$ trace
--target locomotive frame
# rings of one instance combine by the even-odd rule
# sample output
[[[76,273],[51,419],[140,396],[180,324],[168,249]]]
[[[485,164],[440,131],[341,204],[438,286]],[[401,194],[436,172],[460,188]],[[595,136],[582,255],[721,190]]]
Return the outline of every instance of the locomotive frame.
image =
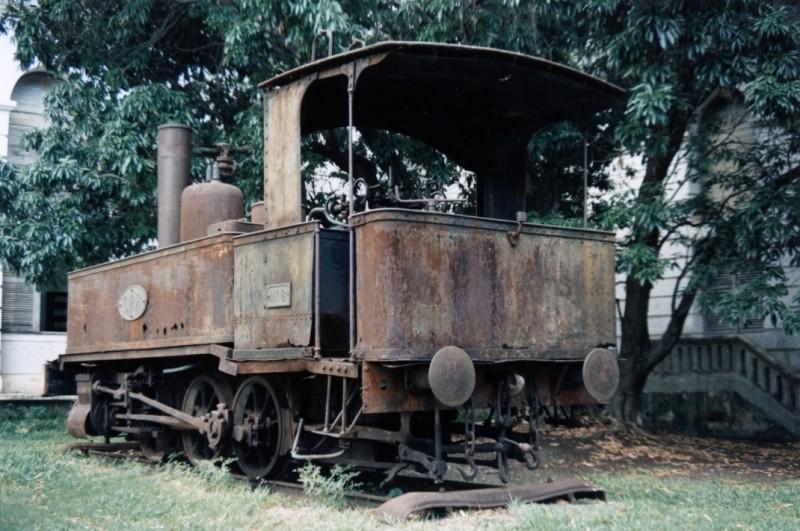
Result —
[[[543,406],[608,402],[618,383],[614,313],[614,236],[603,231],[538,225],[525,222],[525,150],[531,134],[548,123],[587,116],[607,108],[622,89],[544,59],[491,49],[427,43],[386,42],[331,56],[277,76],[261,85],[264,96],[264,217],[247,222],[209,218],[175,205],[175,195],[188,183],[188,132],[184,126],[163,126],[159,148],[159,250],[70,273],[67,353],[60,357],[61,369],[76,375],[79,397],[67,420],[73,436],[124,434],[138,439],[146,455],[158,461],[179,445],[191,461],[234,454],[242,471],[254,478],[275,475],[290,458],[345,463],[382,470],[392,479],[399,473],[420,474],[440,483],[449,471],[472,481],[482,464],[495,467],[502,481],[509,481],[508,457],[538,465],[538,421]],[[406,134],[434,147],[477,176],[478,212],[473,216],[437,212],[435,198],[401,199],[397,191],[389,208],[372,208],[356,199],[352,157],[353,133],[357,127],[375,127]],[[347,127],[349,156],[346,224],[333,221],[325,211],[303,209],[301,135],[336,127]],[[207,237],[177,242],[180,209],[197,224],[209,226]],[[476,423],[476,410],[490,410],[486,419]]]

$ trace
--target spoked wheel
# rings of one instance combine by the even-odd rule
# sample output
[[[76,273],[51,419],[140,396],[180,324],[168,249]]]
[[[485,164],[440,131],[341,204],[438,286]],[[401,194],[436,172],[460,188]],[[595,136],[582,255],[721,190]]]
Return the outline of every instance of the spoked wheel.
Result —
[[[249,478],[262,478],[278,471],[288,449],[286,443],[290,420],[290,413],[280,386],[260,376],[253,376],[244,381],[237,391],[233,408],[233,450],[240,468]]]
[[[189,383],[184,397],[182,411],[197,417],[215,410],[220,403],[228,405],[232,404],[233,394],[230,384],[221,378],[209,375],[199,375]],[[181,441],[184,452],[189,461],[193,463],[204,460],[215,459],[224,455],[224,443],[220,443],[216,448],[211,448],[206,435],[194,430],[189,430],[181,432]]]

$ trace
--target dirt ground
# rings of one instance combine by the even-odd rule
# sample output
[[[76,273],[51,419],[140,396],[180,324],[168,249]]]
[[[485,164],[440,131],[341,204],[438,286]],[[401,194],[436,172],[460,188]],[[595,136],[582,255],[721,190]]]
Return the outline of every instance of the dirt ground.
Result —
[[[523,465],[515,464],[513,470],[515,477],[532,481],[542,481],[548,478],[578,477],[597,472],[643,472],[658,477],[681,477],[759,481],[779,479],[800,479],[800,441],[789,443],[748,442],[665,434],[651,434],[633,430],[621,430],[617,426],[591,419],[583,421],[584,427],[570,428],[559,426],[546,426],[542,428],[540,469],[528,472]]]

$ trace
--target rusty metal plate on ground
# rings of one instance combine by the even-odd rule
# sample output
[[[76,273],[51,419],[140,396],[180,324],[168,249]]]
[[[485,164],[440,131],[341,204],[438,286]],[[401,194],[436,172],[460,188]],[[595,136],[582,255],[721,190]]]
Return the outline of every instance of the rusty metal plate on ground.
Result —
[[[461,508],[484,509],[507,506],[511,501],[536,502],[547,502],[563,499],[598,499],[605,500],[605,494],[602,489],[575,479],[563,479],[551,483],[485,488],[447,492],[411,492],[389,500],[375,510],[379,515],[390,518],[405,519],[412,515],[435,509]]]

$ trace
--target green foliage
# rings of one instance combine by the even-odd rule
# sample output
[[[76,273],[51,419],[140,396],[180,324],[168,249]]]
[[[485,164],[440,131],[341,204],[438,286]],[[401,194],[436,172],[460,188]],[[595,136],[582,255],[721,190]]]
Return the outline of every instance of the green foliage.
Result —
[[[301,467],[297,469],[299,480],[303,487],[306,494],[316,501],[340,509],[345,507],[346,497],[346,492],[356,490],[361,486],[355,479],[360,475],[358,471],[349,466],[335,465],[330,469],[329,474],[325,475],[320,467],[308,461]]]
[[[0,407],[0,436],[12,438],[16,437],[23,438],[51,437],[54,431],[64,430],[67,408],[63,406],[24,406],[12,404],[7,404]]]
[[[668,271],[676,271],[682,279],[673,299],[673,312],[682,298],[699,295],[702,305],[734,321],[770,315],[788,331],[800,331],[797,307],[800,301],[787,298],[786,266],[800,264],[800,186],[795,172],[800,135],[800,16],[796,7],[787,3],[744,0],[716,3],[656,2],[586,0],[575,2],[537,2],[552,24],[563,26],[566,45],[583,68],[630,89],[624,115],[612,117],[610,133],[641,166],[641,186],[624,187],[602,207],[602,225],[619,233],[618,269],[636,280],[628,289],[646,290]],[[707,289],[722,271],[748,275],[749,283],[735,295],[720,295]],[[648,338],[646,316],[635,325],[645,327],[644,334],[623,329],[623,348],[629,356],[646,355],[647,345],[626,343],[626,337]]]
[[[544,225],[579,228],[583,227],[583,220],[579,218],[568,218],[559,213],[555,213],[547,215],[540,215],[534,211],[528,212],[527,221],[533,223]]]

